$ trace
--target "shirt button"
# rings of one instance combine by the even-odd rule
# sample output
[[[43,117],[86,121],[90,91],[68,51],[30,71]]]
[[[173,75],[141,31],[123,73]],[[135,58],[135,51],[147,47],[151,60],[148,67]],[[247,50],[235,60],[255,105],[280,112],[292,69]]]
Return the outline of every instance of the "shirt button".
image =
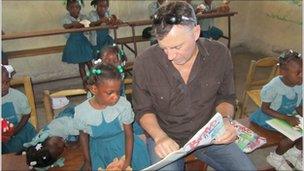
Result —
[[[208,86],[208,84],[205,85]]]
[[[163,100],[163,97],[161,97],[159,98]]]

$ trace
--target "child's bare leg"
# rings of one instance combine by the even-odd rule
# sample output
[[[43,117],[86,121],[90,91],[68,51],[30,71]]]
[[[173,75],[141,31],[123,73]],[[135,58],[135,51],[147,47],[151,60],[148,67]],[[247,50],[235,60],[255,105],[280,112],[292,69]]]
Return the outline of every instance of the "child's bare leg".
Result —
[[[299,138],[299,139],[295,141],[295,146],[297,149],[302,151],[302,146],[303,146],[302,142],[302,138]]]
[[[85,63],[79,63],[79,72],[83,83],[83,87],[86,88],[84,81],[84,79],[86,75],[85,67]]]
[[[89,62],[86,62],[87,68],[90,70],[93,66],[92,62],[91,61],[87,61]]]
[[[277,153],[275,154],[282,155],[287,151],[294,146],[295,142],[291,141],[289,138],[285,138],[280,141],[278,146],[275,152]]]

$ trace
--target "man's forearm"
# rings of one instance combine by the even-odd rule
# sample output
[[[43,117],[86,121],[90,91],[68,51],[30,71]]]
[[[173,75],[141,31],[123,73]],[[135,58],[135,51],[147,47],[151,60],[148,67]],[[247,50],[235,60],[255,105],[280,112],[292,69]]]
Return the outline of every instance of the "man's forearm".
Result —
[[[224,118],[225,116],[233,118],[234,114],[234,106],[232,104],[225,102],[220,103],[217,107],[216,105],[216,111],[220,113],[220,115],[221,113]]]
[[[156,142],[163,137],[167,136],[167,134],[161,129],[159,125],[156,117],[155,114],[151,113],[146,113],[148,114],[144,114],[140,119],[140,123],[142,127],[154,140]]]

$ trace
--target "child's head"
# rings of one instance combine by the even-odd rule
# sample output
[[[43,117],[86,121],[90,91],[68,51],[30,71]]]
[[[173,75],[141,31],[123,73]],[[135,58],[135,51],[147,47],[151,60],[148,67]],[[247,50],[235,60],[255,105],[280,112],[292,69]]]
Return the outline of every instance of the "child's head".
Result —
[[[83,1],[81,0],[67,0],[66,4],[66,8],[69,12],[72,17],[77,18],[78,18],[81,8],[81,6],[83,3]]]
[[[45,140],[44,142],[40,143],[38,143],[34,146],[30,146],[26,151],[26,156],[27,164],[32,167],[41,168],[47,167],[53,165],[59,158],[63,152],[64,150],[64,142],[63,138],[55,136],[54,137],[50,137]]]
[[[9,77],[9,73],[5,67],[3,65],[2,68],[2,95],[1,93],[2,97],[6,95],[7,93],[8,95],[9,87],[9,83],[10,79]]]
[[[105,17],[109,6],[109,0],[92,0],[91,3],[92,6],[96,7],[96,10],[100,18],[101,17]]]
[[[88,87],[94,96],[99,105],[110,106],[115,105],[118,100],[120,96],[121,75],[118,68],[111,65],[97,64],[99,65],[94,66],[87,75],[86,84],[87,82]]]
[[[279,62],[280,72],[282,75],[285,82],[286,83],[290,86],[301,85],[302,83],[302,61],[301,54],[299,54],[296,52],[292,50],[285,50],[279,57]]]
[[[107,65],[111,65],[116,66],[120,65],[126,61],[126,57],[124,52],[123,51],[118,48],[120,47],[113,45],[115,46],[109,46],[103,49],[101,54],[99,58],[101,59],[103,64]]]
[[[211,5],[211,4],[213,0],[205,0],[203,1],[207,4],[205,5]]]

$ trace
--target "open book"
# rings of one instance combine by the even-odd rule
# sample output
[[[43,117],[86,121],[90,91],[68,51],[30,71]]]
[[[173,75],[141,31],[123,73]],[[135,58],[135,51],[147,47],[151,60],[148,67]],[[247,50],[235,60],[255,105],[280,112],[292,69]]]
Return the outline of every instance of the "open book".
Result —
[[[207,124],[198,131],[183,147],[176,151],[171,153],[164,158],[160,161],[142,170],[157,170],[177,160],[191,152],[197,148],[201,146],[205,146],[213,143],[213,140],[218,136],[224,132],[224,128],[222,116],[220,113],[216,113]]]
[[[302,128],[298,129],[294,127],[293,127],[288,123],[286,121],[274,118],[267,121],[265,122],[268,124],[272,127],[280,132],[293,141],[297,140],[298,138],[302,137]]]

